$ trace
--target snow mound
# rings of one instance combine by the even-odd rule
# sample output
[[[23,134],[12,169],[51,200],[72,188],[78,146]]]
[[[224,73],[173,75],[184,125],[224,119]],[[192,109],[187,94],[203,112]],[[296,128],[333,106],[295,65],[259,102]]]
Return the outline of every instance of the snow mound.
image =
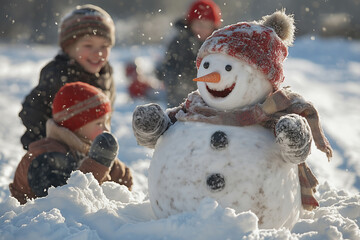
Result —
[[[131,194],[125,187],[111,183],[100,186],[91,174],[84,174],[77,170],[71,175],[67,185],[56,188],[51,188],[47,197],[30,201],[24,205],[20,205],[14,198],[10,198],[0,206],[0,239],[44,239],[44,235],[48,240],[63,239],[184,239],[309,239],[360,239],[359,227],[360,217],[360,194],[351,195],[341,190],[331,189],[327,182],[319,188],[320,207],[313,212],[306,212],[303,218],[296,224],[291,232],[285,229],[276,229],[260,230],[257,223],[258,219],[256,215],[250,211],[238,213],[229,208],[222,208],[215,200],[208,198],[204,199],[196,210],[192,212],[186,212],[161,219],[155,219],[148,200],[143,196]]]

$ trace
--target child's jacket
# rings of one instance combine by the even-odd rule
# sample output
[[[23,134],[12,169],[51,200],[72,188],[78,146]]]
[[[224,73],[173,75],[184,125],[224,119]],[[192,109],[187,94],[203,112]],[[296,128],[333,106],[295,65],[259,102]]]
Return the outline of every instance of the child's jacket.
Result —
[[[14,181],[9,186],[11,194],[14,197],[22,204],[26,203],[27,199],[32,199],[37,197],[33,190],[30,187],[28,178],[29,168],[30,165],[35,158],[44,153],[58,153],[71,154],[72,157],[76,162],[73,170],[79,170],[85,173],[92,173],[101,185],[104,181],[112,181],[127,186],[131,191],[132,181],[132,176],[128,167],[122,162],[116,158],[113,165],[109,168],[95,161],[87,156],[88,150],[90,149],[90,145],[85,143],[81,140],[72,132],[64,128],[57,128],[61,130],[59,135],[58,131],[47,133],[47,137],[30,144],[28,152],[24,155],[17,168],[14,177]]]

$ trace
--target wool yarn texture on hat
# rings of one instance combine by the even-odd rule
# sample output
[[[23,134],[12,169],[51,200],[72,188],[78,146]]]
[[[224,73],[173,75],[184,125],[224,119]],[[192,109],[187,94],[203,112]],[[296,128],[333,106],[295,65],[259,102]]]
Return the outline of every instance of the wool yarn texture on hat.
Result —
[[[83,82],[72,82],[64,85],[57,93],[54,98],[52,108],[53,118],[56,123],[73,131],[81,127],[94,120],[99,118],[108,113],[111,112],[111,106],[109,98],[100,90],[95,87]]]
[[[198,69],[202,59],[207,55],[215,53],[221,53],[238,59],[254,67],[265,75],[267,79],[272,85],[274,90],[278,89],[280,84],[284,81],[283,67],[283,63],[288,54],[288,47],[292,44],[295,30],[293,17],[290,15],[286,15],[284,11],[277,11],[271,15],[265,16],[261,22],[242,22],[230,25],[216,31],[205,40],[198,53],[196,63]]]
[[[113,21],[110,15],[106,11],[99,7],[91,4],[87,4],[82,6],[77,6],[75,10],[74,10],[63,18],[59,30],[59,44],[61,47],[63,49],[72,44],[78,39],[86,35],[93,36],[100,36],[105,38],[109,40],[111,45],[114,45],[115,41],[115,26]]]
[[[196,19],[201,20],[209,20],[213,22],[214,22],[215,27],[218,28],[221,26],[221,11],[217,4],[211,0],[200,0],[193,2],[189,9],[188,13],[186,17],[187,24],[191,24],[192,21]]]

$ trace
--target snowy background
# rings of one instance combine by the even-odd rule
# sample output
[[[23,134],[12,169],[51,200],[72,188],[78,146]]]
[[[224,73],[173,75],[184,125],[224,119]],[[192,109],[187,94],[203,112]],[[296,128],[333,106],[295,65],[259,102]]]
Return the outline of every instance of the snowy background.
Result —
[[[320,183],[317,194],[321,206],[312,213],[306,213],[291,231],[285,229],[259,230],[256,216],[250,212],[237,213],[230,209],[224,209],[211,199],[205,199],[195,212],[187,212],[164,219],[156,219],[151,209],[147,193],[147,172],[151,159],[152,151],[137,145],[131,129],[132,112],[137,105],[146,102],[129,98],[126,89],[128,83],[124,75],[124,62],[139,56],[144,58],[147,67],[151,72],[151,63],[161,57],[162,49],[156,46],[124,48],[117,47],[113,49],[110,61],[114,68],[117,87],[117,97],[112,125],[112,129],[120,144],[119,158],[132,168],[135,181],[133,191],[129,192],[123,187],[112,183],[98,184],[91,174],[85,174],[75,171],[65,186],[50,189],[47,197],[31,201],[22,206],[13,198],[9,196],[8,185],[12,180],[16,166],[25,152],[20,143],[20,137],[25,130],[18,116],[23,98],[37,83],[40,70],[56,53],[58,49],[54,46],[32,45],[12,45],[0,44],[0,150],[0,239],[48,239],[52,240],[75,239],[243,239],[360,239],[360,107],[360,42],[340,39],[320,39],[310,36],[303,36],[295,41],[294,46],[289,49],[290,54],[284,65],[286,78],[283,86],[290,85],[292,90],[301,94],[318,108],[324,130],[334,149],[334,157],[329,163],[325,155],[313,146],[312,153],[308,161]],[[165,103],[159,102],[165,108]]]

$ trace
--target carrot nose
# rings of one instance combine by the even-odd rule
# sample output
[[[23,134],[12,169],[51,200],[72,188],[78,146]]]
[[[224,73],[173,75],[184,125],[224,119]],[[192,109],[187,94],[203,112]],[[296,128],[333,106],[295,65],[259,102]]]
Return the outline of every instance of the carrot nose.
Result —
[[[213,83],[218,83],[221,79],[221,77],[219,73],[217,72],[213,72],[211,73],[198,78],[193,79],[193,81],[199,81]]]

